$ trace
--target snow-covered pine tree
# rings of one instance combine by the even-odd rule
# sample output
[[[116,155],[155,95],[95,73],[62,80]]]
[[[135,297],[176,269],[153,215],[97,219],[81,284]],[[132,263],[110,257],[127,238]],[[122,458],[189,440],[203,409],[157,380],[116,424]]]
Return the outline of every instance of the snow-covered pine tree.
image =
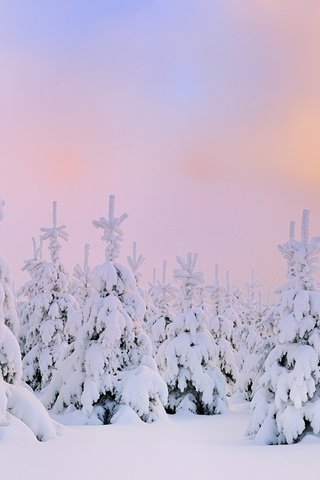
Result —
[[[55,382],[59,395],[53,406],[54,411],[58,413],[63,412],[68,405],[72,405],[78,409],[87,417],[89,423],[108,423],[113,422],[123,415],[138,418],[148,422],[155,420],[164,413],[163,405],[167,399],[167,389],[158,372],[155,362],[151,356],[151,342],[143,329],[143,320],[145,312],[145,304],[139,292],[135,278],[131,271],[116,261],[119,255],[123,234],[120,227],[128,214],[115,217],[115,199],[112,194],[109,198],[109,215],[93,222],[94,226],[103,230],[102,240],[106,241],[105,262],[93,269],[93,293],[88,300],[84,309],[84,323],[78,334],[72,355],[65,361],[60,370],[60,376],[55,376]]]
[[[139,270],[145,260],[144,256],[141,254],[137,255],[137,246],[136,242],[133,242],[132,255],[127,257],[128,264],[133,274],[137,284],[139,288],[140,287],[140,283],[142,276],[142,275]]]
[[[7,263],[4,259],[0,257],[0,316],[4,319],[4,323],[11,329],[15,336],[18,336],[20,326],[18,317],[16,312],[15,297],[13,289],[13,282],[11,276],[9,267]],[[0,197],[0,222],[3,218],[3,207],[5,203]]]
[[[91,270],[89,264],[89,255],[90,247],[87,242],[84,247],[84,257],[82,266],[78,264],[74,267],[73,277],[74,277],[70,283],[70,293],[75,297],[79,304],[81,309],[83,308],[86,302],[92,293],[91,278]]]
[[[186,260],[177,256],[179,267],[174,273],[175,279],[181,284],[180,291],[180,311],[167,326],[167,338],[160,346],[158,351],[157,360],[161,374],[168,384],[169,393],[168,411],[173,414],[179,410],[187,410],[200,414],[217,414],[226,411],[227,407],[225,392],[225,381],[217,362],[217,349],[214,341],[208,329],[203,305],[199,304],[199,287],[203,282],[203,274],[195,270],[197,255],[188,252]]]
[[[17,338],[19,333],[20,325],[16,310],[15,300],[15,296],[13,288],[13,283],[9,267],[7,263],[4,259],[0,257],[0,316],[4,318],[4,322],[12,331]]]
[[[264,364],[267,357],[273,347],[270,330],[267,329],[269,314],[269,306],[262,303],[262,296],[260,290],[257,295],[258,282],[254,279],[254,273],[253,271],[251,280],[247,285],[248,289],[248,293],[245,311],[245,320],[242,327],[242,334],[241,338],[243,342],[243,347],[242,351],[243,361],[241,371],[237,382],[236,389],[244,400],[251,401],[257,388],[258,382],[264,371]]]
[[[320,349],[320,293],[314,275],[316,265],[320,252],[320,237],[309,238],[308,230],[309,220],[309,210],[304,210],[302,218],[301,241],[294,239],[293,224],[291,224],[289,241],[279,247],[281,253],[288,261],[288,282],[277,291],[278,297],[273,313],[274,319],[274,326],[277,332],[276,343],[265,362],[265,372],[259,381],[259,388],[253,400],[253,414],[248,431],[249,436],[262,443],[269,444],[289,444],[297,441],[308,432],[319,435],[320,431],[320,371],[319,367]]]
[[[55,428],[45,409],[41,403],[29,389],[25,387],[21,380],[22,369],[21,354],[17,339],[9,328],[5,325],[3,317],[0,316],[0,426],[7,423],[10,417],[10,414],[16,417],[26,424],[38,439],[44,441],[56,436]]]
[[[7,424],[11,414],[18,418],[28,426],[39,440],[45,440],[56,437],[55,428],[46,411],[43,406],[31,392],[21,383],[22,367],[20,349],[16,338],[10,329],[6,324],[3,312],[5,311],[3,303],[6,301],[6,296],[1,294],[0,301],[0,405],[0,429],[2,424]],[[0,292],[7,292],[8,286],[7,280],[10,276],[8,266],[6,265],[7,272],[6,276],[0,276]],[[4,203],[0,198],[0,221],[3,217],[2,208]],[[14,311],[14,317],[18,316]],[[14,297],[11,291],[10,296]],[[14,303],[11,308],[14,309]]]
[[[26,263],[31,279],[21,291],[25,296],[25,300],[21,302],[20,307],[21,322],[23,326],[20,339],[23,344],[24,357],[23,362],[23,379],[36,391],[42,391],[47,387],[51,380],[53,372],[58,368],[59,364],[68,354],[68,345],[81,323],[81,314],[79,306],[74,297],[68,293],[68,275],[60,259],[61,246],[58,239],[67,240],[68,236],[64,225],[57,227],[57,203],[53,202],[53,226],[49,228],[42,228],[41,241],[49,240],[50,261],[45,261],[38,258]]]
[[[21,271],[27,271],[31,278],[21,287],[17,293],[18,302],[17,303],[17,309],[18,317],[21,321],[19,333],[19,339],[22,356],[24,356],[26,352],[25,350],[26,338],[29,328],[29,323],[24,311],[28,301],[29,301],[39,293],[39,289],[38,285],[39,277],[43,263],[42,256],[42,245],[41,238],[39,248],[37,245],[36,240],[33,236],[32,240],[33,250],[33,256],[29,259],[25,260]]]
[[[176,301],[177,293],[177,289],[169,282],[167,282],[166,274],[167,268],[167,262],[163,260],[162,280],[160,281],[156,279],[156,273],[154,269],[154,277],[148,292],[148,296],[152,308],[147,309],[146,324],[146,329],[149,334],[153,344],[155,357],[156,356],[160,345],[163,343],[166,338],[166,329],[173,319],[173,302]]]
[[[227,395],[234,393],[234,387],[238,377],[239,372],[236,363],[236,351],[232,341],[236,325],[235,321],[239,318],[231,307],[229,298],[230,294],[229,290],[230,286],[226,288],[220,284],[219,277],[219,269],[217,264],[215,267],[215,283],[206,287],[209,297],[209,329],[217,346],[218,357],[219,361],[219,367],[225,378],[227,385]]]
[[[152,356],[155,357],[156,350],[153,335],[153,333],[150,329],[152,322],[150,319],[158,318],[160,314],[158,309],[154,302],[154,298],[151,293],[157,282],[156,279],[156,273],[154,268],[154,276],[153,281],[148,292],[141,285],[141,280],[142,276],[139,270],[145,259],[141,254],[137,255],[137,249],[136,242],[133,242],[133,248],[132,255],[127,257],[127,261],[136,281],[139,292],[144,302],[146,307],[144,317],[144,328],[150,339],[152,343],[153,347],[153,352]]]
[[[144,328],[148,335],[149,335],[147,328],[147,323],[146,319],[148,318],[151,313],[155,311],[155,308],[150,299],[147,292],[141,283],[142,278],[142,274],[139,270],[143,263],[144,263],[145,259],[143,255],[137,253],[137,244],[134,240],[133,244],[131,256],[127,256],[127,261],[130,269],[135,279],[138,290],[141,297],[145,305],[144,324]]]
[[[231,284],[229,270],[226,273],[226,292],[227,292],[225,305],[224,314],[232,323],[233,327],[232,329],[231,342],[236,353],[236,361],[238,370],[242,369],[243,360],[243,356],[242,351],[243,343],[242,338],[243,325],[245,321],[245,308],[241,289],[237,285]]]

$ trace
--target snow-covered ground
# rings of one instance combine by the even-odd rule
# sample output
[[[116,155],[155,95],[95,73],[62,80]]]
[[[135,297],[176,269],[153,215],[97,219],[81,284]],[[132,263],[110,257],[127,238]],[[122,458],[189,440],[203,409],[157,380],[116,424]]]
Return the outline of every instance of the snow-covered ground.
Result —
[[[169,480],[244,479],[270,480],[285,479],[291,480],[304,478],[311,480],[320,478],[320,440],[312,436],[306,436],[301,443],[288,446],[259,446],[243,438],[250,416],[248,404],[233,404],[228,414],[212,416],[199,416],[188,414],[169,416],[167,421],[150,424],[141,423],[119,424],[103,426],[60,426],[61,433],[59,438],[42,443],[38,442],[25,425],[12,417],[8,425],[0,428],[0,478],[4,480],[52,480],[110,479],[114,480],[131,479],[147,480],[165,479]],[[64,422],[72,421],[72,417],[64,416]]]

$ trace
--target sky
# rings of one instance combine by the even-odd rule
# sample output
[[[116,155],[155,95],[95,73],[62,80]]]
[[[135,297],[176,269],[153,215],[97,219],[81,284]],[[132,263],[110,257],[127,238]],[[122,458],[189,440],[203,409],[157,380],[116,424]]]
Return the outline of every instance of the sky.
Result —
[[[122,225],[125,235],[120,259],[125,262],[134,241],[146,260],[142,270],[146,284],[151,278],[153,268],[161,269],[162,260],[167,258],[170,271],[176,267],[175,257],[191,251],[199,253],[199,266],[211,282],[215,263],[219,263],[221,273],[228,269],[233,282],[243,284],[250,278],[252,269],[264,289],[273,289],[285,281],[286,265],[276,246],[286,241],[290,219],[299,222],[303,208],[311,209],[311,234],[320,234],[320,28],[320,3],[293,0],[69,0],[0,0],[0,194],[6,201],[4,221],[0,225],[0,253],[9,261],[17,287],[27,278],[21,271],[23,260],[32,257],[32,236],[38,237],[41,227],[51,226],[52,201],[57,199],[59,222],[67,225],[70,238],[62,249],[62,259],[71,272],[73,265],[82,261],[84,242],[91,244],[91,265],[104,260],[104,246],[91,222],[107,213],[108,195],[115,194],[117,213],[128,212],[128,220]]]

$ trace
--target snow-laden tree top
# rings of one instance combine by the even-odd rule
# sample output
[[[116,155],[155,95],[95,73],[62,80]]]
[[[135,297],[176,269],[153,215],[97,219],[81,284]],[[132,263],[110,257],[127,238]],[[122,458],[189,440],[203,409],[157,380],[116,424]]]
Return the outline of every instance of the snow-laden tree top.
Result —
[[[133,247],[132,254],[131,256],[127,256],[127,260],[130,268],[134,275],[137,282],[141,279],[142,275],[139,271],[139,269],[144,262],[145,261],[145,257],[141,254],[137,255],[137,246],[136,242],[133,242]]]
[[[32,258],[25,260],[24,259],[24,264],[22,268],[22,271],[28,270],[32,269],[33,266],[37,261],[42,259],[42,241],[40,238],[40,242],[38,247],[35,237],[32,237],[33,253],[33,254]]]
[[[253,400],[253,414],[248,433],[259,442],[275,444],[290,443],[298,441],[307,433],[320,434],[320,418],[319,403],[320,371],[319,367],[320,351],[320,291],[313,273],[317,270],[316,265],[320,252],[320,237],[309,238],[309,210],[304,210],[302,215],[301,236],[300,240],[295,240],[294,223],[290,224],[289,240],[278,248],[288,263],[288,282],[277,290],[279,296],[276,304],[272,312],[274,329],[277,335],[274,339],[274,346],[265,362],[265,371],[260,380],[257,392]]]
[[[195,271],[196,264],[198,256],[197,254],[189,252],[187,255],[186,260],[179,256],[176,258],[178,263],[181,267],[174,271],[174,277],[177,282],[180,283],[183,302],[190,306],[192,305],[192,301],[195,295],[197,289],[203,282],[203,273],[199,271]]]
[[[105,252],[106,257],[106,261],[114,261],[119,256],[120,250],[120,243],[123,239],[123,233],[120,227],[123,222],[127,217],[128,215],[125,213],[119,217],[115,217],[115,198],[114,194],[109,196],[109,201],[108,218],[100,217],[99,220],[93,220],[93,225],[97,228],[101,228],[104,232],[101,239],[108,243]]]
[[[44,241],[48,239],[50,240],[49,248],[51,256],[51,260],[55,263],[59,261],[59,252],[61,248],[58,238],[62,238],[63,240],[67,241],[69,236],[66,230],[66,225],[57,226],[57,203],[55,200],[53,203],[53,226],[46,228],[40,228],[43,233],[41,236],[41,240]]]
[[[82,266],[78,264],[74,267],[74,276],[79,280],[86,282],[88,279],[90,271],[89,262],[89,255],[90,247],[89,243],[86,243],[84,247],[84,255],[83,264]]]
[[[254,306],[256,302],[256,292],[259,287],[260,287],[259,283],[256,279],[255,277],[254,270],[252,270],[251,275],[251,279],[250,281],[246,283],[247,291],[247,301],[248,305]],[[258,297],[258,304],[259,302],[259,294],[261,294],[261,292],[259,292]]]
[[[289,280],[293,281],[298,286],[304,289],[314,289],[316,285],[316,281],[313,276],[314,273],[317,269],[316,265],[320,252],[320,236],[309,239],[309,222],[310,210],[303,210],[301,226],[301,241],[295,239],[295,222],[290,222],[289,240],[282,245],[279,245],[279,249],[284,258],[287,260],[288,268],[287,276]]]
[[[177,288],[172,285],[167,280],[167,262],[168,261],[164,260],[162,270],[162,281],[157,280],[156,275],[156,269],[154,269],[153,276],[153,282],[148,285],[150,285],[149,294],[156,307],[159,308],[162,313],[167,314],[169,313],[168,309],[172,300],[176,298],[177,294]]]

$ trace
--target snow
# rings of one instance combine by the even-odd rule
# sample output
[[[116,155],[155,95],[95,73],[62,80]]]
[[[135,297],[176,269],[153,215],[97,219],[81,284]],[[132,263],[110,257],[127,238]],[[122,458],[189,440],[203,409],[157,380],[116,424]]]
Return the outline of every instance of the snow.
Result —
[[[217,346],[207,327],[207,318],[199,295],[201,291],[200,286],[203,282],[203,273],[195,271],[197,255],[192,253],[188,253],[185,261],[182,257],[176,257],[181,268],[174,271],[175,280],[181,284],[179,299],[179,312],[173,318],[166,328],[166,340],[160,345],[156,358],[160,373],[168,386],[169,396],[167,410],[171,413],[175,413],[179,410],[189,410],[193,412],[210,414],[221,413],[226,410],[225,386],[225,379],[219,368],[217,360]]]
[[[9,412],[22,421],[29,427],[39,440],[44,441],[56,437],[56,428],[48,415],[46,410],[32,392],[20,385],[11,385],[8,389],[8,402],[7,407]]]
[[[53,226],[49,228],[42,228],[41,242],[49,239],[50,262],[46,261],[40,257],[41,251],[34,246],[33,259],[25,261],[25,269],[30,275],[30,279],[20,290],[19,314],[21,321],[21,327],[19,335],[23,358],[23,379],[37,392],[43,391],[50,383],[53,375],[61,362],[68,354],[68,346],[73,337],[81,324],[82,316],[79,305],[74,297],[68,293],[69,285],[67,272],[60,260],[60,254],[61,246],[57,238],[68,239],[65,224],[57,228],[57,203],[53,202]]]
[[[91,270],[88,263],[89,247],[85,246],[84,265],[75,269],[77,283],[69,286],[67,273],[60,262],[58,237],[67,240],[65,225],[57,227],[57,204],[53,204],[53,227],[42,229],[41,241],[49,239],[51,262],[44,262],[34,242],[34,256],[24,264],[32,279],[20,291],[23,298],[19,305],[22,326],[20,338],[24,356],[24,373],[21,367],[20,349],[15,333],[19,325],[8,266],[0,258],[0,430],[1,473],[6,479],[27,478],[104,478],[106,471],[111,478],[167,479],[246,478],[314,478],[319,467],[318,452],[320,437],[320,288],[314,276],[320,251],[320,237],[308,238],[309,211],[303,213],[300,242],[295,239],[291,223],[289,241],[279,247],[288,265],[288,282],[277,290],[278,300],[271,309],[255,299],[256,282],[253,276],[248,292],[248,300],[244,301],[238,288],[231,287],[227,272],[227,288],[220,288],[216,269],[216,283],[212,286],[205,285],[202,273],[195,271],[197,254],[188,253],[186,259],[177,256],[179,267],[173,273],[181,288],[174,291],[166,279],[164,262],[162,282],[154,280],[148,293],[139,284],[141,276],[138,270],[145,258],[137,253],[135,242],[132,257],[127,258],[131,271],[117,262],[123,237],[120,227],[127,215],[115,216],[115,198],[110,195],[108,218],[101,217],[92,224],[105,232],[101,238],[107,242],[105,262]],[[39,380],[39,370],[43,384],[36,395],[20,378]],[[73,287],[78,294],[82,309],[69,292]],[[50,349],[46,348],[56,335],[59,341]],[[227,399],[225,385],[229,377],[231,381]],[[239,402],[253,398],[251,405]],[[152,339],[147,335],[151,332],[158,334]],[[44,406],[52,409],[50,417]]]
[[[68,478],[83,480],[90,478],[105,478],[107,472],[108,478],[121,479],[158,480],[162,479],[207,480],[218,477],[224,480],[244,479],[261,480],[287,478],[291,480],[306,478],[313,480],[318,479],[320,464],[319,450],[320,440],[308,434],[300,444],[275,446],[260,446],[245,438],[244,434],[250,415],[248,404],[232,404],[229,413],[224,415],[200,416],[185,413],[169,416],[167,421],[148,424],[131,417],[125,409],[119,415],[119,423],[103,426],[63,426],[61,434],[57,439],[39,443],[22,423],[12,418],[7,426],[0,428],[1,477],[10,480],[25,478],[36,480],[52,480]]]
[[[41,398],[45,405],[56,413],[62,413],[72,405],[76,408],[81,409],[91,423],[109,423],[121,405],[126,405],[134,410],[143,421],[152,422],[163,415],[168,393],[166,384],[160,376],[155,362],[152,358],[152,346],[150,338],[144,331],[144,320],[146,305],[140,294],[135,275],[125,267],[115,262],[123,235],[119,227],[126,218],[126,214],[115,217],[115,200],[113,194],[109,198],[109,208],[108,217],[93,222],[96,227],[104,230],[103,238],[106,242],[106,261],[101,265],[97,265],[92,272],[92,293],[85,303],[83,310],[83,323],[70,347],[69,355],[64,356],[53,374],[50,382]],[[135,250],[132,265],[138,265]]]
[[[282,254],[287,261],[288,267],[288,282],[278,290],[279,296],[273,311],[275,331],[279,334],[275,338],[275,344],[265,362],[264,373],[260,379],[257,392],[253,400],[253,413],[248,432],[250,436],[266,443],[279,444],[285,443],[290,444],[301,439],[301,437],[311,431],[315,434],[319,435],[319,416],[318,412],[320,376],[319,360],[320,356],[319,344],[317,340],[318,322],[320,311],[315,311],[316,300],[319,290],[314,274],[317,270],[315,264],[320,254],[320,237],[309,238],[308,232],[309,220],[309,212],[305,210],[302,217],[301,236],[301,241],[295,240],[292,225],[290,225],[289,241],[279,247]],[[314,311],[310,311],[312,302]]]

